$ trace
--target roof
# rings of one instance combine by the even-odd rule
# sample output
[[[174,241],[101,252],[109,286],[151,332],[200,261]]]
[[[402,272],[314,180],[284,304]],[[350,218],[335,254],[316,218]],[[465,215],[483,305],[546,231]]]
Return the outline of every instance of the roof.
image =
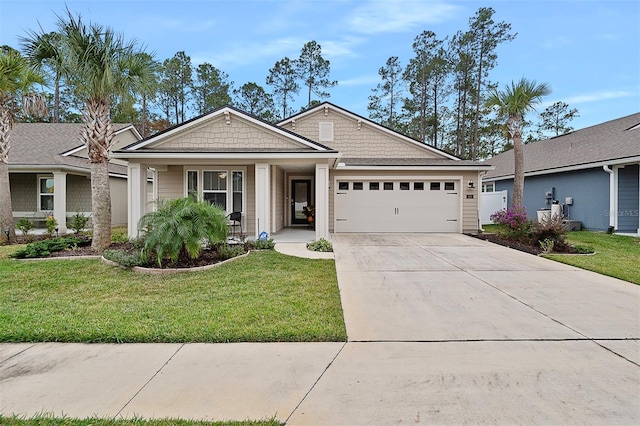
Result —
[[[45,167],[65,169],[63,168],[84,169],[90,172],[90,164],[88,159],[72,155],[63,156],[62,154],[84,145],[79,138],[82,123],[16,123],[13,128],[10,135],[9,166],[10,170],[18,167],[22,169],[32,168],[41,170]],[[120,174],[126,174],[126,167],[115,165],[110,165],[110,172]],[[130,124],[113,124],[114,131],[118,132],[133,126]]]
[[[553,173],[565,168],[580,169],[598,167],[604,164],[612,165],[640,161],[640,113],[634,114],[549,139],[524,145],[525,174],[542,174]],[[488,160],[491,165],[495,166],[495,170],[489,172],[482,180],[494,180],[513,177],[514,169],[513,150],[509,150]]]

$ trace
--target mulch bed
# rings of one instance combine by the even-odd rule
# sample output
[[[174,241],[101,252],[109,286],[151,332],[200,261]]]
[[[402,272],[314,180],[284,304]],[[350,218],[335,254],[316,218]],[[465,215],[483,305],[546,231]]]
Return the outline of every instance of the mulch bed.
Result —
[[[506,238],[498,234],[488,233],[480,233],[482,234],[472,235],[474,237],[504,246],[535,255],[538,255],[544,253],[543,249],[540,246],[525,242],[512,240]],[[574,247],[565,242],[556,242],[552,253],[565,254],[578,254]]]
[[[148,268],[170,269],[177,268],[190,268],[206,266],[218,263],[224,260],[220,258],[219,254],[214,250],[204,249],[198,258],[194,259],[182,256],[175,262],[165,259],[160,266],[154,261],[144,266]],[[100,256],[102,252],[97,252],[93,251],[90,244],[79,246],[71,250],[65,250],[53,252],[48,256],[49,258],[68,257],[93,256]],[[17,244],[26,244],[31,242],[44,240],[51,237],[44,235],[29,235],[25,237],[17,235],[14,241]],[[134,248],[133,244],[126,242],[120,243],[112,243],[106,250],[116,250],[130,253],[135,250],[140,250]]]

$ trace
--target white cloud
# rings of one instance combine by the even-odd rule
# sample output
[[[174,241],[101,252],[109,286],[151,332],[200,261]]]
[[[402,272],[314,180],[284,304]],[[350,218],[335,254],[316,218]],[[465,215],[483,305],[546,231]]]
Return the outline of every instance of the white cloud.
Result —
[[[338,81],[338,87],[355,86],[362,86],[364,85],[369,86],[373,86],[381,81],[379,74],[370,74],[343,80]]]
[[[351,16],[346,19],[348,27],[353,31],[368,34],[396,32],[404,32],[422,24],[433,24],[448,20],[458,11],[458,6],[441,1],[412,1],[390,0],[372,0],[353,10]]]
[[[578,95],[561,100],[569,105],[574,104],[587,103],[600,101],[604,100],[626,98],[634,96],[637,96],[637,94],[630,91],[618,90],[620,91],[605,91],[593,93],[588,94]]]

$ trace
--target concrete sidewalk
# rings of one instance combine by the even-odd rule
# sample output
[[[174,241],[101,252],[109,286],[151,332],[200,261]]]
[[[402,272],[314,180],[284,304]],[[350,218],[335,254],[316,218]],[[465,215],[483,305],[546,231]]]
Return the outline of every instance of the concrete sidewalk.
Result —
[[[31,344],[0,344],[0,413],[30,415],[46,412],[73,417],[125,417],[233,420],[276,418],[291,425],[440,424],[640,424],[640,287],[461,235],[333,235],[335,257],[349,343],[138,344],[134,345]]]

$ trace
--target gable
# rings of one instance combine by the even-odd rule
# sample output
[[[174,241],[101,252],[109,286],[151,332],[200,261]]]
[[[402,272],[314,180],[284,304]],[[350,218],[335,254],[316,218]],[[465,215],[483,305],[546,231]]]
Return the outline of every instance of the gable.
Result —
[[[196,151],[240,151],[273,150],[298,151],[303,150],[315,151],[314,147],[294,139],[301,139],[294,135],[290,135],[266,124],[255,120],[249,119],[239,114],[221,113],[205,117],[200,121],[181,126],[168,134],[163,134],[156,138],[151,138],[148,144],[144,145],[145,149],[150,149]]]
[[[340,152],[343,158],[438,158],[455,159],[448,155],[381,126],[368,120],[360,118],[356,115],[345,112],[328,104],[324,104],[305,114],[300,114],[280,123],[282,127],[310,139],[315,140]]]

